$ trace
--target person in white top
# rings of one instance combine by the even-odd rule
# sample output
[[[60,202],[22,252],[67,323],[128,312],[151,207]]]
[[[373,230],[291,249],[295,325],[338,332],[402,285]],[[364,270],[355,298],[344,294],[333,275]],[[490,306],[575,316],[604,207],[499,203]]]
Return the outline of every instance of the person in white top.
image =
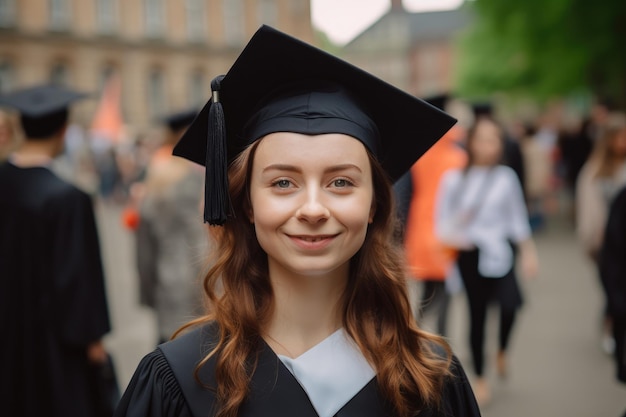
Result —
[[[504,376],[506,372],[506,351],[517,309],[522,305],[522,299],[514,271],[516,250],[519,250],[521,264],[524,274],[530,277],[537,275],[538,263],[521,186],[513,170],[501,164],[503,152],[503,138],[501,129],[490,119],[481,117],[467,134],[468,165],[464,169],[448,171],[442,180],[437,201],[436,229],[441,240],[450,246],[459,249],[457,265],[467,293],[470,312],[470,343],[476,377],[474,389],[478,402],[487,403],[490,398],[490,392],[484,373],[484,356],[485,322],[488,303],[494,299],[500,302],[501,318],[499,348],[497,364],[500,375]]]

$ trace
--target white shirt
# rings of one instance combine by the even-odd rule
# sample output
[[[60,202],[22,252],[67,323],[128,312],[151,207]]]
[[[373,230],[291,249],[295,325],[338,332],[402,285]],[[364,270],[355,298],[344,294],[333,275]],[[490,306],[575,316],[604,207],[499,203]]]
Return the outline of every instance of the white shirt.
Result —
[[[321,342],[296,358],[291,358],[281,355],[277,355],[304,389],[317,413],[321,417],[332,417],[374,378],[375,372],[352,339],[347,335],[343,329],[339,329]]]
[[[508,241],[519,242],[527,239],[532,235],[522,190],[515,172],[507,166],[481,167],[474,166],[466,172],[462,170],[450,170],[442,177],[437,200],[436,233],[445,244],[463,249],[475,247],[479,249],[479,258],[478,267],[480,274],[486,277],[501,277],[508,273],[513,265],[513,251]]]

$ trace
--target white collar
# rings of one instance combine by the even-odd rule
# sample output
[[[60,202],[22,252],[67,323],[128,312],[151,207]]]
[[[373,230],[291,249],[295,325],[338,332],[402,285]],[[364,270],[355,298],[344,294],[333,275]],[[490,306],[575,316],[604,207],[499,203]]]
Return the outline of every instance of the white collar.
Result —
[[[286,367],[291,372],[307,394],[319,417],[332,417],[362,389],[369,383],[376,374],[355,343],[343,330],[339,329],[321,342],[301,355],[294,359],[281,355],[277,355]]]

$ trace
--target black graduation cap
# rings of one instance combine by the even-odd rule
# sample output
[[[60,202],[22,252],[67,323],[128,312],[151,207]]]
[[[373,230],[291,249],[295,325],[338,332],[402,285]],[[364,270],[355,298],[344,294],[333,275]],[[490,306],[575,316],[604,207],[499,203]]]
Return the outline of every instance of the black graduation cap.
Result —
[[[183,111],[177,112],[167,116],[163,117],[162,120],[168,127],[172,132],[176,132],[180,130],[189,126],[195,118],[198,113],[198,109],[188,109]]]
[[[54,134],[67,122],[68,114],[68,107],[74,102],[87,96],[87,94],[74,91],[59,85],[40,85],[19,90],[0,96],[0,105],[4,105],[16,109],[20,114],[20,119],[24,133],[27,138],[45,138]]]
[[[227,165],[249,144],[270,133],[285,131],[306,134],[341,133],[352,136],[364,143],[382,165],[392,182],[399,178],[423,154],[455,124],[455,119],[427,103],[334,56],[267,26],[262,26],[251,39],[226,75],[218,77],[211,82],[212,98],[200,112],[174,149],[174,154],[207,166],[205,190],[205,220],[211,224],[223,225],[231,211],[227,180]]]
[[[445,106],[448,100],[451,98],[450,94],[446,93],[442,93],[436,95],[425,98],[424,99],[425,101],[441,110],[445,110]]]

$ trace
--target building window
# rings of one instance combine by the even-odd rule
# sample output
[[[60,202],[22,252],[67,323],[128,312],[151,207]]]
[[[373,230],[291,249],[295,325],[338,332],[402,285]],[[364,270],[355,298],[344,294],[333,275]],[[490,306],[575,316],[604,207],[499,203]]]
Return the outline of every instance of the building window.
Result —
[[[205,36],[206,18],[205,0],[186,0],[186,18],[187,36],[190,41],[199,41],[203,40]]]
[[[164,4],[163,0],[144,0],[145,10],[146,34],[150,37],[159,37],[164,34],[165,22]]]
[[[223,2],[224,24],[224,28],[225,42],[230,46],[238,46],[244,43],[245,35],[244,9],[242,0],[229,0]]]
[[[69,71],[67,65],[64,63],[57,63],[52,66],[50,72],[49,79],[52,84],[64,85],[68,85],[69,77]]]
[[[70,0],[49,0],[50,21],[50,25],[52,29],[57,30],[64,30],[68,28],[71,20]]]
[[[96,11],[97,15],[96,18],[99,31],[103,33],[110,34],[115,33],[117,26],[117,13],[116,0],[97,0],[96,4],[97,8]]]
[[[277,7],[276,0],[258,0],[258,18],[261,24],[264,24],[272,26],[277,26],[278,18],[278,11]]]
[[[14,72],[13,67],[10,63],[6,62],[0,62],[0,93],[5,93],[11,91],[14,87]]]
[[[166,105],[165,82],[163,71],[159,69],[153,69],[150,73],[148,79],[148,97],[149,113],[152,118],[157,118],[162,117],[166,112],[165,103]]]
[[[0,27],[10,27],[14,25],[15,19],[15,0],[0,0]]]
[[[210,93],[206,82],[206,78],[202,70],[195,70],[192,74],[189,80],[189,99],[191,106],[198,107],[202,105],[208,100],[208,96]]]

